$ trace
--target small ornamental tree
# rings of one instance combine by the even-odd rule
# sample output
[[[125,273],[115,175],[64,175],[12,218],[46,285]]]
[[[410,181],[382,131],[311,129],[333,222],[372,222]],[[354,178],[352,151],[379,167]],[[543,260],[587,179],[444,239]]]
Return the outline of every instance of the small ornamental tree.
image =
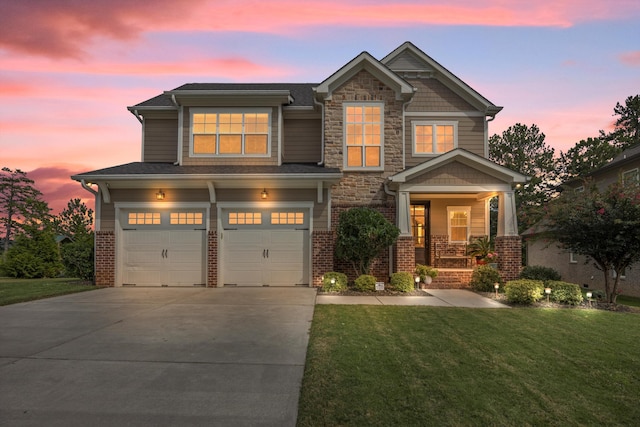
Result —
[[[602,192],[594,185],[585,185],[584,192],[565,191],[559,198],[549,205],[547,216],[550,237],[554,238],[566,249],[578,254],[585,255],[592,259],[596,267],[603,272],[607,302],[616,303],[617,290],[620,277],[629,266],[640,261],[640,185],[636,183],[621,184],[616,182]]]
[[[337,258],[351,263],[357,275],[368,274],[370,269],[371,263],[384,249],[394,244],[399,235],[399,229],[391,223],[379,212],[371,208],[363,207],[356,207],[340,213],[337,229],[336,254]]]

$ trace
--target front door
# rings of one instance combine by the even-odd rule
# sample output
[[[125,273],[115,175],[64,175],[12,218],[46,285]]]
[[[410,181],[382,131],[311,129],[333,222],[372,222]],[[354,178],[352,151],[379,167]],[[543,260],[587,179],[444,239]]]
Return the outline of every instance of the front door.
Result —
[[[415,254],[415,260],[416,264],[431,265],[430,252],[430,227],[429,220],[430,202],[428,201],[411,204],[411,216],[412,232],[414,240]]]

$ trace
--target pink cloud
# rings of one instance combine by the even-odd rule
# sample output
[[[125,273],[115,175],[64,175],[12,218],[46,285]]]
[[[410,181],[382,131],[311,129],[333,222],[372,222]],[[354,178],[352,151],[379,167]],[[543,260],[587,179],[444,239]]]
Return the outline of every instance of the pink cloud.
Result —
[[[137,41],[146,31],[169,32],[215,31],[258,32],[281,34],[295,34],[313,27],[341,26],[346,27],[393,27],[427,25],[536,26],[567,27],[579,22],[636,16],[640,16],[640,4],[635,0],[618,0],[613,7],[610,2],[595,0],[579,0],[513,1],[493,0],[486,2],[471,0],[460,0],[443,3],[431,2],[421,3],[408,0],[390,3],[376,2],[345,2],[341,0],[310,1],[286,0],[255,2],[232,0],[158,0],[150,7],[146,2],[131,2],[127,0],[93,0],[87,3],[70,0],[33,0],[26,2],[5,0],[0,18],[0,48],[39,56],[81,58],[86,57],[94,42],[103,39],[122,41]]]
[[[640,67],[640,50],[638,51],[627,52],[619,55],[619,58],[621,62],[625,65],[632,67]]]
[[[43,193],[43,198],[48,204],[51,209],[51,214],[57,214],[67,207],[68,201],[74,198],[80,198],[89,208],[94,209],[95,202],[92,194],[82,188],[80,184],[70,179],[71,175],[84,171],[84,167],[71,165],[57,165],[51,166],[40,167],[31,171],[27,172],[27,177],[35,181],[35,187]]]

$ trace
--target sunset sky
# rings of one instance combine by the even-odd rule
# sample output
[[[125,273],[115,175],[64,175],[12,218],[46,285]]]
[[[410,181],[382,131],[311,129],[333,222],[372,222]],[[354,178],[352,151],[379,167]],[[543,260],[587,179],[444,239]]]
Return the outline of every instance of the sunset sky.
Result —
[[[449,0],[361,1],[339,0],[157,0],[149,3],[123,0],[0,0],[0,166],[27,171],[56,213],[74,196],[90,201],[91,195],[68,177],[73,174],[140,160],[141,130],[139,122],[125,108],[188,82],[320,82],[364,50],[379,59],[409,40],[503,110],[490,125],[490,134],[499,133],[515,123],[537,124],[546,135],[546,142],[558,151],[565,151],[581,139],[597,136],[600,129],[611,130],[614,104],[640,92],[640,0]]]

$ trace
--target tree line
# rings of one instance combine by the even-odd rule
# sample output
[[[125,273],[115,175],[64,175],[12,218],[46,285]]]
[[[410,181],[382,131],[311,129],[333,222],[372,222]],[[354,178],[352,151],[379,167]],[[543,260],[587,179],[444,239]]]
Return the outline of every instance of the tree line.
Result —
[[[42,199],[42,194],[36,187],[34,181],[27,177],[27,173],[21,170],[4,167],[0,173],[0,236],[2,240],[0,264],[0,274],[20,278],[35,278],[64,276],[92,280],[94,272],[93,252],[94,248],[93,213],[79,198],[71,199],[64,210],[59,215],[52,215],[47,202]]]

